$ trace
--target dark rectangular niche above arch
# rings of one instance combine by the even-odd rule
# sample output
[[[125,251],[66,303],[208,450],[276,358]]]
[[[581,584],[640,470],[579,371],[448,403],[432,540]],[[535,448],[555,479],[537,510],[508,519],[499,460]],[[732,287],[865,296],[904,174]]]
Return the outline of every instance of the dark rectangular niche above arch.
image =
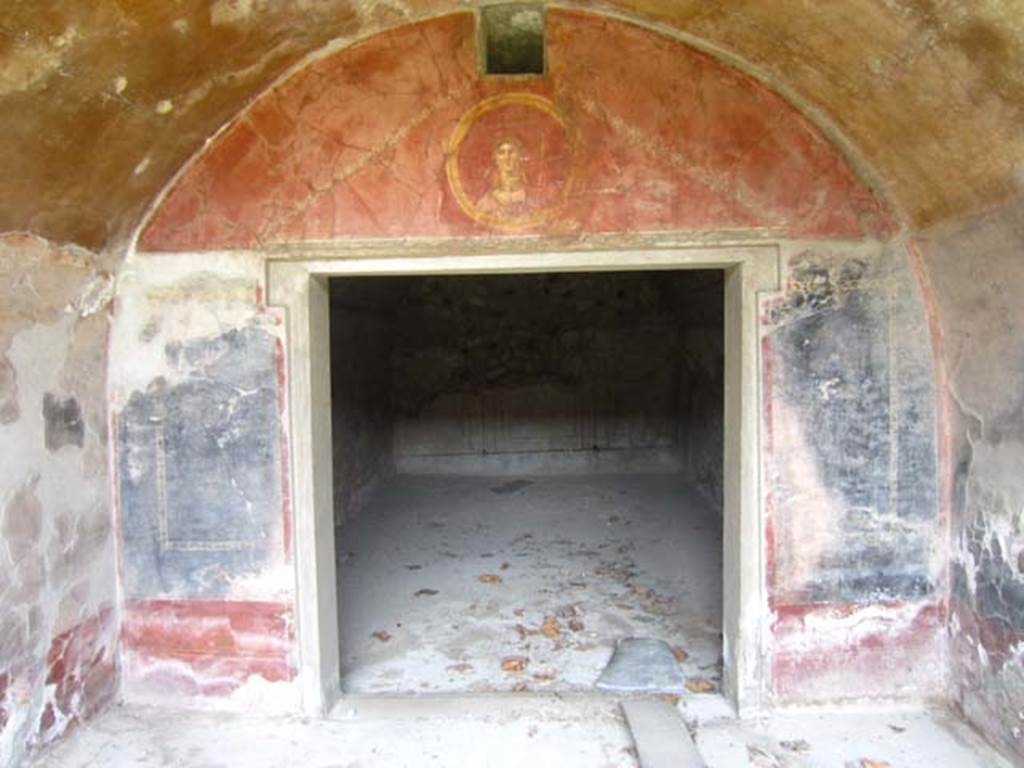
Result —
[[[544,73],[545,55],[545,15],[543,5],[531,3],[503,3],[481,7],[481,34],[484,59],[484,72],[489,75],[540,75]]]

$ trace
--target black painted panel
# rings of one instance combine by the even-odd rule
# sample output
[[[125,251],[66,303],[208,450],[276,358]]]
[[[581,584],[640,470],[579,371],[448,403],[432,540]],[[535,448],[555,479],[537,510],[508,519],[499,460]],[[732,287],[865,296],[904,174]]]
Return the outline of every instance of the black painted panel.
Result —
[[[792,289],[785,302],[775,308],[771,350],[775,370],[774,395],[798,418],[807,453],[814,459],[814,477],[803,478],[806,483],[821,483],[833,507],[820,509],[820,515],[831,517],[830,540],[816,543],[814,571],[794,593],[777,597],[789,602],[860,602],[921,597],[933,591],[931,553],[937,513],[934,382],[926,317],[912,272],[899,262],[820,258],[805,254],[794,264]],[[775,514],[785,527],[788,500],[801,496],[803,488],[781,488]],[[783,549],[774,555],[780,573],[808,555]],[[782,545],[799,548],[799,531]]]
[[[119,418],[118,441],[122,523],[125,541],[126,588],[130,596],[219,596],[226,593],[234,579],[258,573],[271,556],[271,548],[280,541],[281,507],[281,475],[275,338],[260,329],[245,329],[166,348],[170,370],[188,373],[174,384],[158,378],[143,393],[135,392]]]

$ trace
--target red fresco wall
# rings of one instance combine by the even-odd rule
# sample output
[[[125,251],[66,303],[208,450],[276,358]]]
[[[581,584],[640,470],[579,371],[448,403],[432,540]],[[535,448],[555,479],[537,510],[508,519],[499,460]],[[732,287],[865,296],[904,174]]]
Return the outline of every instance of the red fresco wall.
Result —
[[[139,250],[153,252],[250,249],[275,243],[346,238],[487,237],[529,234],[578,237],[590,234],[773,228],[784,238],[865,240],[886,238],[898,230],[895,218],[839,153],[799,112],[759,82],[677,41],[624,22],[554,8],[547,13],[547,73],[529,77],[488,77],[480,75],[473,14],[455,14],[379,35],[308,66],[258,100],[184,171],[141,233]],[[294,635],[287,610],[279,606],[187,601],[135,601],[126,609],[125,636],[129,668],[159,670],[162,660],[178,663],[175,683],[205,694],[227,693],[253,673],[274,681],[291,679]],[[771,667],[776,693],[783,700],[827,698],[837,663],[875,679],[893,645],[902,647],[900,659],[929,652],[943,618],[932,602],[878,605],[878,617],[862,616],[856,604],[771,604],[778,647]],[[822,646],[804,643],[821,622],[839,628]],[[773,397],[765,392],[770,427]]]
[[[52,640],[46,662],[46,676],[47,696],[39,722],[37,738],[34,746],[43,746],[52,742],[72,728],[94,716],[115,699],[117,692],[117,679],[111,628],[115,624],[110,608],[102,611],[96,616],[57,636]],[[6,675],[0,675],[0,730],[8,716],[3,705],[7,679]]]
[[[130,600],[125,608],[122,631],[126,673],[136,684],[172,697],[186,698],[231,695],[252,676],[258,676],[269,682],[287,682],[295,678],[294,653],[294,621],[291,606],[267,602],[192,600]]]
[[[275,242],[346,237],[451,236],[516,233],[573,234],[773,227],[795,237],[870,238],[893,231],[893,219],[840,155],[794,108],[756,81],[681,43],[626,23],[586,14],[551,9],[548,13],[547,74],[533,77],[487,77],[479,75],[473,15],[457,14],[382,34],[309,66],[259,100],[184,173],[145,229],[139,246],[148,252],[244,248]],[[500,184],[494,152],[506,140],[519,151],[512,195],[496,204],[487,195]]]

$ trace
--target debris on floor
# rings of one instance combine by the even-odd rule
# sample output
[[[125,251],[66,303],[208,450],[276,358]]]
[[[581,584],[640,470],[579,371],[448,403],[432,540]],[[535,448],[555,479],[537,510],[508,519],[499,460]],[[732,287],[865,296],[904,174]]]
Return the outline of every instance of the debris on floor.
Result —
[[[501,664],[502,671],[515,673],[524,672],[528,664],[528,659],[521,656],[509,656],[502,659]]]
[[[528,628],[521,624],[515,624],[515,630],[519,636],[520,640],[524,640],[531,635],[536,634],[536,631],[528,629]]]
[[[626,638],[618,642],[611,660],[596,683],[596,687],[603,690],[627,693],[682,693],[684,689],[682,673],[669,645],[661,640],[649,638]]]
[[[796,740],[784,740],[779,742],[779,744],[782,748],[795,753],[804,753],[810,751],[810,744],[805,740],[800,739]]]
[[[392,636],[385,630],[379,630],[373,633],[372,632],[372,637],[382,642],[386,642],[390,641]]]
[[[553,639],[561,634],[561,630],[557,619],[553,616],[546,616],[543,621],[540,632],[546,637]]]
[[[687,679],[685,683],[685,687],[689,692],[697,694],[706,694],[715,692],[718,689],[714,682],[706,678],[693,677]]]
[[[359,554],[338,567],[342,688],[350,693],[507,692],[523,680],[535,691],[591,691],[622,637],[653,637],[685,649],[689,658],[679,664],[684,678],[693,674],[717,681],[721,673],[721,543],[719,518],[684,478],[656,475],[612,475],[599,477],[540,477],[516,493],[495,495],[490,488],[517,478],[397,476],[381,487],[364,512],[340,531],[337,549]],[[530,659],[529,671],[520,678],[501,671],[499,660],[512,654]],[[472,671],[455,674],[445,668],[459,662],[473,663]],[[370,638],[372,633],[385,628],[395,636],[387,643]],[[529,672],[557,671],[552,681],[536,680]]]

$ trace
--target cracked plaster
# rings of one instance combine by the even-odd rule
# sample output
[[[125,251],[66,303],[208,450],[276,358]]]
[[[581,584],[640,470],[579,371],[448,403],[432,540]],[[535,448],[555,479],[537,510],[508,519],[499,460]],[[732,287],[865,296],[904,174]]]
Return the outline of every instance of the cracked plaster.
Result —
[[[95,331],[95,325],[106,326],[105,304],[90,303],[94,313],[87,317],[82,299],[103,276],[100,259],[80,249],[56,247],[32,237],[10,236],[0,239],[0,348],[17,382],[15,409],[0,425],[0,447],[5,458],[0,473],[0,526],[6,546],[0,548],[0,602],[5,608],[0,624],[0,765],[16,764],[32,748],[47,744],[113,698],[116,679],[114,653],[116,630],[112,609],[114,598],[113,539],[106,458],[105,399],[106,334]],[[73,440],[56,451],[47,450],[44,405],[46,392],[77,404]]]
[[[755,81],[677,42],[635,26],[589,14],[548,11],[548,72],[530,80],[482,78],[477,71],[473,17],[467,14],[452,15],[376,37],[312,65],[257,101],[183,174],[145,229],[139,247],[152,251],[258,247],[269,243],[346,237],[479,236],[494,231],[580,236],[588,233],[773,227],[803,237],[880,237],[892,233],[895,224],[884,206],[857,178],[851,168],[801,115]],[[508,133],[522,144],[526,202],[545,199],[551,214],[508,224],[468,207],[455,184],[472,200],[481,200],[494,162],[489,143]],[[456,150],[450,144],[455,135],[465,136]]]
[[[258,0],[124,4],[49,0],[43,3],[17,1],[7,13],[0,39],[0,107],[18,120],[0,121],[0,163],[9,171],[0,187],[0,230],[28,228],[54,239],[74,241],[95,249],[124,239],[171,175],[244,105],[305,56],[327,44],[341,46],[396,25],[468,7],[454,0],[411,3],[340,0],[306,4],[300,13],[285,12],[292,4]],[[810,4],[797,0],[768,3],[662,2],[655,0],[613,0],[591,7],[627,16],[688,37],[754,67],[808,111],[821,116],[856,147],[913,222],[924,225],[993,204],[1012,194],[1024,146],[1018,127],[1024,91],[1024,25],[1014,3],[1003,0],[937,2],[933,0],[849,0],[841,4]]]
[[[1019,256],[1024,243],[1024,206],[1019,199],[997,210],[925,233],[920,241],[941,322],[941,358],[947,380],[947,419],[952,462],[949,484],[952,587],[950,637],[953,696],[965,715],[995,743],[1019,757],[1024,756],[1024,624],[1024,484],[1020,471],[1024,446],[1024,312],[1019,297],[1024,288]]]

